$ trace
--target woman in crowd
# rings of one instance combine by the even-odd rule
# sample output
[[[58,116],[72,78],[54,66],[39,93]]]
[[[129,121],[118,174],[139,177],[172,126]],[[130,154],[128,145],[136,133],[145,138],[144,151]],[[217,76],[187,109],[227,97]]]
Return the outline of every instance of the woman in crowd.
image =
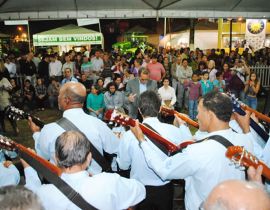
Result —
[[[214,60],[210,60],[208,64],[209,79],[212,83],[216,78],[216,74],[218,70],[216,69],[215,68],[215,61]]]
[[[87,103],[86,106],[88,111],[90,115],[96,117],[100,119],[103,119],[103,112],[105,107],[104,102],[104,95],[99,91],[100,87],[97,85],[92,85],[91,90],[91,92],[92,93],[88,94],[86,102]]]
[[[123,108],[124,104],[124,94],[120,91],[118,91],[118,87],[116,83],[114,82],[110,82],[107,86],[107,90],[104,95],[104,101],[106,110],[108,110],[118,108]]]
[[[162,101],[162,105],[166,106],[170,108],[174,108],[174,106],[176,102],[176,98],[175,89],[169,85],[169,79],[168,77],[164,77],[162,82],[163,84],[163,86],[158,89],[158,92],[160,96]]]
[[[247,105],[251,107],[251,108],[256,110],[257,108],[257,95],[260,89],[260,81],[259,81],[255,72],[253,72],[250,74],[250,78],[245,85],[245,89],[244,90],[247,96],[246,99]]]
[[[97,83],[96,83],[100,92],[103,93],[105,93],[106,89],[104,87],[104,82],[103,78],[99,78],[97,81]]]
[[[227,88],[229,84],[232,77],[231,70],[228,63],[224,63],[223,66],[222,73],[223,71],[223,78],[225,82],[226,88]]]

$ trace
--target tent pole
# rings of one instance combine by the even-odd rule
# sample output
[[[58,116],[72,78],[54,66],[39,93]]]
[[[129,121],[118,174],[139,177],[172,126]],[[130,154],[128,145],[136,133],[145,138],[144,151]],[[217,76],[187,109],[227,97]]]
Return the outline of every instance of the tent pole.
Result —
[[[29,52],[31,52],[31,43],[30,30],[29,22],[28,20],[27,28],[28,34],[29,48]]]
[[[166,48],[166,44],[165,39],[166,35],[167,27],[166,23],[167,21],[166,17],[164,17],[164,48]]]

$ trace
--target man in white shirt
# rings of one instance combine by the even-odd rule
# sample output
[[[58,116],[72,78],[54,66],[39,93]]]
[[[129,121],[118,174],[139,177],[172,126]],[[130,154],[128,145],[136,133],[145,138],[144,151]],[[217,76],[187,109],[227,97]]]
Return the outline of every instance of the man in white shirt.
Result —
[[[120,168],[126,170],[131,166],[131,172],[130,177],[139,181],[145,185],[146,189],[146,199],[142,203],[138,205],[138,210],[146,210],[150,209],[163,210],[167,210],[172,209],[173,193],[173,186],[169,181],[163,180],[148,166],[143,153],[135,137],[130,130],[123,135],[123,137],[120,142],[117,160]],[[148,125],[169,141],[176,145],[177,145],[184,140],[191,139],[192,135],[187,127],[183,125],[178,128],[172,125],[160,122],[157,117],[160,109],[161,103],[159,96],[153,91],[146,91],[140,94],[138,108],[143,117],[143,124]],[[149,140],[149,145],[162,159],[166,159],[167,155],[160,150],[155,144]]]
[[[145,189],[143,185],[134,179],[128,179],[120,177],[118,174],[107,173],[103,173],[93,176],[89,176],[89,174],[86,170],[90,163],[92,158],[90,142],[88,140],[85,135],[80,132],[74,131],[66,131],[57,138],[55,145],[55,158],[58,167],[62,169],[62,173],[61,178],[68,184],[88,202],[89,204],[98,209],[111,210],[126,209],[137,204],[139,202],[145,198]],[[26,187],[37,194],[46,210],[50,210],[54,209],[61,210],[78,210],[79,208],[61,192],[58,188],[51,184],[42,185],[36,172],[26,162],[22,161],[24,168],[26,180]]]
[[[57,55],[53,54],[51,55],[50,55],[49,72],[49,76],[51,77],[55,77],[55,79],[59,82],[61,82],[62,78],[62,63],[58,60],[57,59]]]
[[[65,57],[65,62],[62,67],[62,72],[64,72],[66,68],[72,69],[71,70],[71,75],[74,76],[75,70],[75,66],[74,62],[71,61],[71,57],[68,52],[67,54],[66,52]]]
[[[63,116],[73,123],[79,129],[84,133],[99,152],[103,155],[103,150],[108,153],[113,154],[117,153],[119,144],[119,140],[108,127],[105,123],[100,120],[85,113],[82,108],[85,100],[86,94],[86,88],[80,83],[76,82],[68,82],[61,87],[58,98],[58,104],[59,108],[63,111]],[[47,124],[41,129],[37,126],[29,119],[30,128],[33,133],[33,137],[35,141],[35,149],[40,156],[53,162],[54,162],[55,146],[55,142],[57,137],[62,134],[65,130],[61,126],[55,122]],[[91,174],[99,174],[102,170],[101,166],[93,159],[92,163],[88,170]]]
[[[8,71],[10,76],[10,78],[14,78],[16,75],[16,66],[13,62],[12,63],[8,57],[7,59],[6,57],[5,62],[4,64]]]
[[[137,127],[131,128],[140,142],[140,145],[144,153],[146,161],[151,169],[152,168],[163,180],[178,179],[185,179],[186,186],[185,203],[186,210],[193,210],[198,209],[202,201],[204,201],[212,189],[220,182],[230,179],[245,179],[245,173],[235,168],[225,156],[226,148],[224,145],[211,138],[211,136],[218,135],[226,139],[234,145],[244,146],[248,151],[253,152],[252,140],[247,137],[251,135],[249,125],[249,116],[247,115],[242,118],[242,129],[245,134],[239,134],[232,131],[229,126],[229,122],[232,114],[232,103],[229,97],[223,93],[211,92],[203,96],[199,103],[197,116],[199,125],[201,131],[207,131],[209,134],[205,137],[209,137],[204,141],[190,145],[181,153],[177,153],[176,155],[162,159],[151,147],[150,143],[146,141],[138,125]]]
[[[104,65],[103,59],[100,56],[100,52],[98,49],[95,53],[95,58],[94,56],[91,60],[93,66],[93,70],[96,74],[97,75],[101,75],[99,74],[103,71]]]
[[[176,70],[176,76],[178,79],[178,88],[177,93],[178,91],[177,98],[179,98],[179,108],[182,108],[183,104],[185,108],[188,109],[188,101],[189,91],[185,89],[184,84],[189,82],[191,79],[193,72],[191,67],[189,66],[188,65],[188,60],[186,59],[182,59],[182,65],[178,68]]]

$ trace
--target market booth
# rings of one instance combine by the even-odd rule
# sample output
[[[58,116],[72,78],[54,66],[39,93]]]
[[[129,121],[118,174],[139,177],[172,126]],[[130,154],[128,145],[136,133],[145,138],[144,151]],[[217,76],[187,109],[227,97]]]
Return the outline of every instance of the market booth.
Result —
[[[54,49],[54,51],[62,52],[63,51],[67,52],[68,50],[76,48],[76,51],[79,51],[81,46],[101,45],[103,49],[103,47],[104,41],[102,33],[98,32],[88,29],[71,24],[65,26],[50,30],[36,34],[33,35],[33,43],[34,47],[43,47],[50,46],[53,48],[57,48],[59,49]]]

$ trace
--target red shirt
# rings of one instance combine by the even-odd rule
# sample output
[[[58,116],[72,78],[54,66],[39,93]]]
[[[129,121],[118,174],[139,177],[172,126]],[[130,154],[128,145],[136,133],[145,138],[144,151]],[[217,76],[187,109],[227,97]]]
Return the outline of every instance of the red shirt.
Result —
[[[165,74],[165,70],[162,64],[158,62],[154,64],[153,63],[149,63],[147,66],[148,71],[149,69],[150,74],[149,76],[151,80],[161,81],[159,80],[161,80],[163,75]]]

